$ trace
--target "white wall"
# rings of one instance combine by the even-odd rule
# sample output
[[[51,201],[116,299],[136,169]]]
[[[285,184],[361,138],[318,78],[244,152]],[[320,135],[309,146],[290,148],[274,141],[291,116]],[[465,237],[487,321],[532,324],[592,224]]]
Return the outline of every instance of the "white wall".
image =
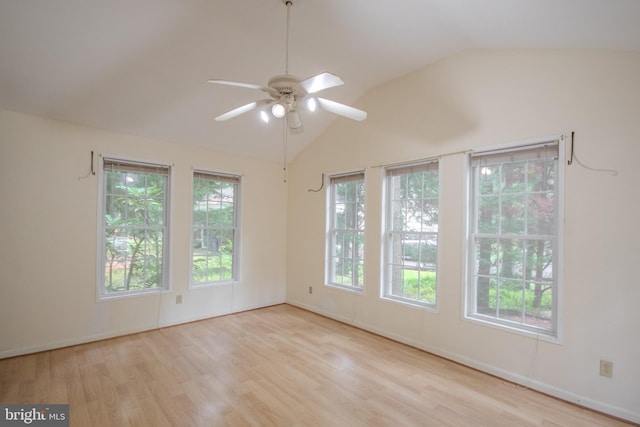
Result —
[[[0,358],[219,315],[284,302],[285,298],[286,213],[287,189],[282,177],[282,166],[275,163],[122,135],[7,111],[0,111],[0,346]],[[173,164],[171,227],[171,291],[160,295],[150,295],[100,302],[96,302],[96,272],[98,188],[97,176],[89,176],[91,150],[99,153]],[[241,217],[242,236],[240,278],[237,284],[196,290],[188,290],[191,204],[191,172],[193,167],[217,171],[242,174]],[[175,303],[177,293],[184,297],[181,306]]]
[[[640,152],[640,55],[627,53],[541,51],[475,51],[462,53],[372,90],[357,105],[369,111],[368,121],[357,123],[340,118],[290,165],[288,187],[282,183],[281,165],[232,155],[137,138],[1,110],[0,114],[0,358],[282,302],[287,301],[431,351],[552,394],[640,423],[640,341],[638,337],[640,288],[635,267],[640,255],[640,168],[636,165]],[[462,320],[463,155],[442,158],[440,301],[437,314],[379,300],[382,169],[377,165],[567,132],[576,131],[576,152],[582,162],[596,168],[617,169],[617,176],[591,171],[576,164],[566,167],[564,293],[562,303],[562,344],[552,344]],[[174,163],[171,293],[96,303],[97,178],[88,175],[90,151]],[[228,286],[198,290],[188,290],[190,193],[190,172],[192,167],[243,173],[243,236],[241,281],[232,288]],[[366,272],[364,296],[323,287],[325,194],[307,191],[319,187],[321,174],[351,170],[366,167],[367,201]],[[598,376],[599,359],[614,361],[613,380]],[[183,305],[175,305],[175,294],[183,294]]]
[[[640,288],[637,270],[640,251],[640,54],[532,50],[528,51],[472,51],[459,54],[369,91],[356,105],[370,112],[367,121],[359,123],[340,118],[290,166],[287,265],[287,301],[569,400],[631,420],[640,422],[640,340],[638,336]],[[380,270],[382,169],[377,165],[422,158],[434,155],[566,133],[575,132],[575,152],[584,165],[617,170],[618,175],[592,171],[575,163],[564,168],[566,181],[562,318],[562,343],[556,344],[480,325],[463,319],[463,288],[464,156],[460,154],[441,158],[441,175],[439,307],[436,313],[379,299]],[[360,295],[324,286],[325,193],[307,192],[320,184],[321,174],[353,170],[366,168],[366,203],[365,292]],[[600,358],[614,362],[613,379],[598,376]]]

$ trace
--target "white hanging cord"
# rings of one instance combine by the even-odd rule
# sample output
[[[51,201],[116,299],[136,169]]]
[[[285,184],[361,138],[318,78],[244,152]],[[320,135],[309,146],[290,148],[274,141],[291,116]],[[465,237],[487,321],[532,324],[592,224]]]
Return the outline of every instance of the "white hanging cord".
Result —
[[[285,3],[287,9],[286,24],[286,45],[285,68],[285,74],[288,75],[289,73],[289,33],[290,13],[290,9],[293,4],[292,1],[288,0]]]
[[[96,175],[96,173],[94,167],[94,153],[93,149],[90,153],[90,169],[88,173],[86,175],[78,177],[78,179],[79,181],[87,178],[90,176]]]
[[[283,122],[283,182],[287,183],[287,155],[288,133],[288,112],[286,112]],[[285,64],[285,74],[288,75],[289,73],[289,39],[290,13],[290,9],[293,4],[292,0],[285,0],[285,5],[287,9],[286,22],[286,41]]]
[[[316,193],[321,191],[324,187],[325,178],[325,174],[323,172],[321,178],[322,179],[320,188],[314,189],[308,189],[308,192],[316,192]]]
[[[609,169],[600,169],[591,167],[587,165],[580,161],[575,152],[573,157],[576,162],[577,163],[584,168],[591,171],[596,172],[601,172],[610,174],[612,176],[617,176],[619,172],[617,170]]]
[[[285,119],[281,122],[283,122],[283,182],[287,183],[287,152],[288,134],[287,117],[289,116],[285,116]]]
[[[613,176],[617,176],[619,172],[613,169],[606,169],[594,168],[587,165],[580,161],[576,154],[574,146],[575,132],[571,132],[570,138],[571,148],[570,154],[570,158],[566,164],[571,165],[574,161],[584,168],[591,171],[596,172],[608,173]],[[567,138],[564,134],[562,138]]]

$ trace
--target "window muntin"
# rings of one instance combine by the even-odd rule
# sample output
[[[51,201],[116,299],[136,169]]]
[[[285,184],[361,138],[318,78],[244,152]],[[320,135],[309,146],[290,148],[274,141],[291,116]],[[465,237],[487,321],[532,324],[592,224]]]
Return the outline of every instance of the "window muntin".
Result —
[[[558,254],[558,202],[560,193],[559,178],[559,145],[557,141],[509,149],[473,154],[471,158],[470,188],[469,263],[470,276],[467,285],[467,316],[512,328],[553,336],[557,336]]]
[[[329,188],[327,248],[327,284],[359,290],[364,287],[364,240],[365,218],[365,191],[364,172],[343,175],[329,176]]]
[[[195,171],[193,175],[192,237],[191,262],[191,286],[197,286],[237,280],[239,227],[238,226],[240,176]]]
[[[386,168],[386,196],[385,273],[382,294],[384,298],[435,308],[437,303],[437,282],[439,210],[439,163],[436,159],[422,163]]]
[[[101,204],[102,231],[101,248],[103,274],[99,275],[99,296],[108,297],[168,289],[168,246],[169,184],[170,167],[166,166],[104,158],[101,177],[102,181],[103,197]]]

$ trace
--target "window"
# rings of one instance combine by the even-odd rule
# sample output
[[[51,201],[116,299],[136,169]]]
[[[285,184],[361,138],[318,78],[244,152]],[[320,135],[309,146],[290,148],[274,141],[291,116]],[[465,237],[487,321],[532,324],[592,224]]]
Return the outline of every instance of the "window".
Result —
[[[558,240],[560,187],[558,171],[559,165],[559,141],[553,141],[501,150],[475,153],[471,155],[470,186],[469,263],[469,276],[467,282],[467,316],[511,328],[554,336],[557,330],[558,260]]]
[[[365,192],[364,177],[364,172],[334,176],[330,177],[328,209],[327,258],[327,284],[356,289],[363,289],[365,208],[364,199]]]
[[[99,296],[106,297],[162,290],[168,288],[168,244],[169,182],[170,168],[166,166],[104,158],[101,179],[103,196],[101,206],[102,231],[101,246],[102,266],[103,270],[99,275]]]
[[[191,284],[196,286],[237,280],[238,250],[239,232],[238,223],[239,211],[238,207],[240,180],[239,176],[196,171],[193,175],[192,239],[191,264]]]
[[[382,296],[389,299],[435,308],[437,300],[438,216],[439,218],[439,164],[437,160],[415,164],[386,168],[386,214],[385,253],[385,271]]]

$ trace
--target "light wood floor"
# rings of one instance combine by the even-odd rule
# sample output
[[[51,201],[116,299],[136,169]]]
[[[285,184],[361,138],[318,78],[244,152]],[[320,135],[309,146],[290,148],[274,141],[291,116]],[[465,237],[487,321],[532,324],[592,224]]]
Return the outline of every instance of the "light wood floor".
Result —
[[[71,426],[211,426],[218,425],[293,426],[410,426],[623,426],[628,424],[554,399],[403,345],[288,305],[281,305],[68,348],[0,360],[0,403],[70,403]]]

